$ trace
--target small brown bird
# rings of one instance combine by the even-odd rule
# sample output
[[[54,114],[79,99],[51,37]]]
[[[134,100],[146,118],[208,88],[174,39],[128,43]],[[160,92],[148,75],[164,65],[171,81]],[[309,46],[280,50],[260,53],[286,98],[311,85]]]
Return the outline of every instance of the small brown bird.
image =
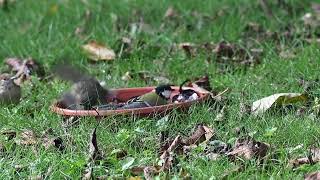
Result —
[[[0,103],[4,104],[17,103],[20,101],[21,95],[21,88],[19,84],[20,78],[16,76],[10,77],[6,76],[8,77],[3,76],[0,81]]]
[[[99,82],[93,77],[92,77],[70,65],[59,65],[54,68],[54,73],[64,80],[70,81],[74,83],[71,87],[69,91],[63,94],[60,100],[60,104],[63,108],[80,110],[84,109],[85,110],[89,110],[94,106],[100,104],[107,104],[109,99],[113,99],[114,95],[111,91],[101,86]]]

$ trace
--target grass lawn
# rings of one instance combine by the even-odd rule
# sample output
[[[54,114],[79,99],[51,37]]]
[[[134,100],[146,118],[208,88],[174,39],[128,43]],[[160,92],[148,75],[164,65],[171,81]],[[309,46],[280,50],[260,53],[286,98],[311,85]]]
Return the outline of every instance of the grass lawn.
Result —
[[[284,5],[280,5],[275,2],[268,4],[274,16],[270,17],[262,9],[259,1],[243,0],[170,1],[122,0],[67,0],[47,1],[25,0],[9,4],[9,11],[0,10],[0,60],[9,57],[34,58],[42,64],[49,76],[50,69],[60,58],[67,58],[70,63],[78,65],[102,81],[110,88],[147,86],[158,84],[154,82],[146,82],[137,77],[125,82],[121,77],[127,72],[149,71],[156,75],[166,76],[173,84],[178,84],[187,78],[200,77],[207,74],[214,89],[219,90],[230,88],[231,92],[224,95],[228,101],[225,105],[226,115],[224,122],[213,121],[220,110],[211,109],[209,104],[196,105],[190,108],[187,114],[172,112],[167,122],[162,122],[160,117],[147,118],[119,117],[104,118],[97,128],[97,136],[99,149],[104,152],[104,160],[92,165],[94,177],[107,176],[112,179],[132,177],[130,169],[124,167],[125,161],[134,158],[132,166],[155,165],[159,162],[159,134],[166,130],[171,140],[178,135],[188,136],[197,124],[202,123],[215,129],[217,139],[226,142],[232,142],[239,136],[233,131],[237,127],[243,127],[247,130],[242,136],[249,134],[257,140],[271,145],[270,154],[277,154],[276,160],[260,164],[255,159],[233,162],[224,156],[216,160],[209,160],[194,153],[187,157],[181,156],[169,173],[161,172],[158,178],[181,178],[181,170],[186,171],[195,179],[221,179],[224,173],[241,164],[242,170],[228,175],[229,179],[302,179],[304,175],[320,168],[319,164],[300,166],[294,170],[288,165],[290,159],[307,155],[309,147],[319,147],[320,128],[318,118],[310,119],[309,112],[301,116],[297,116],[294,110],[283,113],[266,113],[261,116],[248,115],[241,118],[239,108],[240,102],[250,103],[275,93],[288,92],[303,93],[303,89],[299,84],[299,78],[313,80],[319,77],[320,55],[319,47],[316,42],[306,43],[305,38],[317,38],[319,25],[310,29],[306,28],[301,18],[306,12],[312,12],[309,0],[283,0]],[[51,103],[71,85],[58,79],[40,80],[33,76],[32,82],[26,82],[23,86],[23,94],[21,102],[17,105],[11,105],[0,107],[0,131],[13,130],[19,133],[27,129],[39,135],[48,128],[52,128],[54,135],[62,138],[65,148],[62,152],[54,148],[46,148],[39,143],[32,146],[20,146],[0,135],[0,142],[7,150],[0,153],[0,179],[34,178],[57,179],[80,179],[86,168],[90,134],[97,125],[95,118],[81,118],[79,124],[64,129],[62,118],[49,110]],[[223,73],[216,61],[217,57],[213,54],[202,51],[189,58],[182,50],[171,49],[174,44],[189,42],[199,45],[210,42],[218,43],[224,40],[240,46],[247,50],[254,49],[264,49],[258,65],[250,67],[226,64],[229,69]],[[131,51],[112,61],[91,63],[80,48],[91,39],[107,44],[118,53],[120,48],[119,41],[123,37],[131,37],[133,41]],[[259,24],[263,31],[277,32],[278,38],[264,37],[263,33],[248,31],[247,26],[251,22]],[[126,150],[128,155],[123,159],[116,159],[114,150]],[[169,7],[173,7],[177,15],[173,17],[164,18],[165,13]],[[142,17],[145,24],[135,31],[132,23],[141,22]],[[74,32],[78,26],[85,29],[81,37]],[[284,51],[294,53],[294,57],[287,58],[280,54]],[[301,148],[291,151],[287,150],[302,144]],[[314,91],[315,95],[319,94],[319,85]],[[1,69],[6,70],[5,63],[1,63]],[[289,29],[290,37],[283,34]],[[90,16],[86,16],[86,12],[90,12]]]

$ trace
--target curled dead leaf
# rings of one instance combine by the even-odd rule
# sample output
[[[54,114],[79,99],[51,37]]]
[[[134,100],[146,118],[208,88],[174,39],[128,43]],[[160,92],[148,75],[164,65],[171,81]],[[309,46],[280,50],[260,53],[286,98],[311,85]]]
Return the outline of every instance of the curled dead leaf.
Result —
[[[115,52],[111,49],[103,45],[98,43],[95,41],[90,41],[89,43],[82,46],[82,48],[87,54],[89,59],[96,61],[105,60],[114,60],[116,56]]]
[[[212,89],[211,85],[210,84],[209,76],[207,75],[205,76],[203,76],[199,78],[196,78],[196,79],[193,83],[204,89],[208,91],[211,91]]]
[[[102,159],[102,155],[98,148],[97,140],[96,129],[98,128],[94,128],[94,129],[91,134],[89,145],[89,161],[101,160]]]
[[[295,168],[301,165],[306,164],[312,164],[310,165],[320,162],[320,149],[318,148],[314,148],[314,147],[309,149],[309,153],[308,157],[303,157],[295,159],[290,160],[289,163],[293,168]]]
[[[161,170],[165,170],[164,171],[168,170],[173,166],[174,156],[175,151],[179,148],[181,149],[182,141],[182,140],[181,136],[178,135],[172,142],[168,148],[164,151],[160,157],[161,162],[162,160],[162,165]]]
[[[214,136],[214,131],[213,129],[208,127],[204,125],[198,125],[196,130],[195,131],[185,142],[186,146],[187,145],[199,144],[203,142],[208,141]]]
[[[307,180],[320,180],[320,173],[318,170],[317,172],[313,172],[305,175],[304,179]]]
[[[40,78],[42,78],[45,76],[45,72],[43,67],[35,60],[31,58],[24,59],[14,58],[6,58],[5,60],[6,64],[10,66],[11,67],[13,72],[17,72],[15,76],[19,77],[21,76],[25,76],[26,79],[30,79],[31,74],[32,75],[36,75]]]
[[[177,46],[181,49],[184,50],[184,51],[188,58],[189,57],[195,57],[196,55],[197,49],[195,44],[188,42],[184,42],[186,43],[181,43]]]
[[[261,158],[265,157],[267,153],[270,148],[270,145],[262,142],[256,141],[254,139],[250,138],[245,138],[247,139],[238,139],[235,144],[235,146],[231,152],[225,154],[233,160],[234,160],[237,158],[243,158],[247,160],[249,160],[255,157],[257,158]]]

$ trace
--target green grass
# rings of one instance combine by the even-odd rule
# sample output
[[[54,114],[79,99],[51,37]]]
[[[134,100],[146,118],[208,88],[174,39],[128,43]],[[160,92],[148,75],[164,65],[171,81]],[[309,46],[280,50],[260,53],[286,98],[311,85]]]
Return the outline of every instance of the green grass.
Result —
[[[198,43],[226,41],[243,44],[248,41],[242,36],[247,22],[256,22],[273,31],[279,31],[289,23],[301,27],[302,23],[300,19],[310,8],[308,1],[292,0],[285,1],[295,12],[289,16],[283,8],[279,8],[273,3],[271,7],[277,18],[267,18],[257,2],[247,0],[203,1],[165,1],[91,0],[87,5],[77,0],[44,1],[27,0],[15,2],[8,13],[0,9],[0,60],[9,57],[32,57],[42,63],[47,71],[62,57],[68,57],[69,61],[82,67],[106,83],[111,88],[156,85],[136,79],[125,82],[120,79],[127,71],[147,71],[166,75],[172,83],[178,84],[187,78],[209,74],[212,86],[221,90],[228,87],[232,90],[227,96],[228,100],[226,121],[219,124],[213,121],[218,111],[208,111],[208,104],[193,106],[186,115],[173,112],[165,127],[157,125],[159,117],[150,118],[116,117],[104,118],[97,130],[99,148],[105,152],[106,157],[105,162],[94,166],[94,176],[107,175],[112,178],[130,176],[130,171],[121,169],[123,162],[110,153],[116,149],[126,149],[129,157],[135,158],[134,165],[157,164],[159,144],[158,137],[161,131],[168,130],[171,138],[179,134],[188,135],[198,123],[204,123],[216,129],[217,137],[224,142],[236,137],[232,130],[236,127],[243,126],[250,132],[256,132],[253,138],[270,144],[274,152],[279,154],[279,164],[258,165],[255,160],[244,162],[245,170],[241,172],[232,174],[229,178],[240,179],[301,179],[305,173],[320,169],[319,165],[310,166],[306,165],[294,171],[287,165],[290,156],[294,157],[305,154],[309,146],[317,145],[320,134],[319,122],[308,118],[295,116],[294,112],[287,114],[267,114],[261,117],[249,116],[245,118],[239,118],[239,105],[242,97],[241,92],[246,92],[245,101],[249,103],[271,94],[283,92],[304,92],[298,85],[298,78],[314,79],[318,77],[320,64],[319,59],[320,54],[318,45],[304,43],[297,36],[292,40],[283,39],[279,42],[269,40],[253,45],[257,48],[263,48],[264,52],[261,64],[255,67],[223,74],[219,74],[213,58],[208,66],[205,62],[206,54],[200,54],[193,58],[187,58],[181,50],[168,55],[168,50],[173,43],[189,42]],[[23,88],[23,97],[20,104],[1,107],[0,112],[0,130],[11,129],[19,132],[25,129],[33,130],[38,134],[50,127],[56,135],[62,137],[66,148],[64,152],[53,149],[45,150],[43,146],[16,146],[12,141],[0,140],[8,148],[5,153],[0,153],[0,179],[19,178],[23,179],[45,174],[48,168],[53,168],[49,179],[78,178],[82,176],[89,148],[88,143],[91,131],[97,124],[95,118],[81,118],[79,125],[69,128],[65,134],[62,125],[62,118],[49,110],[51,104],[69,85],[59,80],[45,82],[33,78],[31,83],[26,83]],[[81,50],[81,46],[89,40],[96,40],[104,43],[116,50],[119,38],[130,35],[130,22],[138,22],[139,16],[134,13],[143,15],[145,22],[152,27],[152,32],[142,32],[135,35],[135,43],[132,55],[111,61],[91,64]],[[179,177],[179,171],[184,168],[194,179],[219,179],[224,171],[236,166],[225,157],[213,162],[192,155],[190,158],[181,158],[178,165],[169,173],[169,177]],[[181,15],[178,26],[169,23],[162,31],[158,30],[163,21],[163,16],[168,6],[173,6]],[[87,9],[93,14],[87,24],[86,39],[81,39],[74,35],[75,28],[84,23],[84,14]],[[280,45],[297,50],[297,57],[291,60],[285,60],[279,56],[276,46]],[[191,13],[195,11],[213,17],[223,10],[223,15],[203,22],[202,29],[196,29],[198,18]],[[303,143],[303,148],[289,155],[286,148],[294,147]],[[120,31],[115,31],[115,25],[111,17],[116,15],[119,20]],[[265,136],[267,128],[278,128],[273,136]],[[138,48],[137,41],[145,41],[145,48]],[[27,166],[18,172],[15,165]],[[57,13],[50,10],[57,5]]]

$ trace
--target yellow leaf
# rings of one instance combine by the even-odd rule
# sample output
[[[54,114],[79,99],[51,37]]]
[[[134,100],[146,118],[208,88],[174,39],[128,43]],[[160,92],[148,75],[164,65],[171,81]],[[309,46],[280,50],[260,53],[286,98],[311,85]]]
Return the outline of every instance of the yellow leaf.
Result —
[[[263,113],[269,109],[274,106],[286,105],[295,103],[300,102],[306,102],[308,98],[305,94],[297,93],[279,93],[261,99],[252,103],[251,112],[256,115],[262,113]]]
[[[115,52],[111,49],[105,46],[94,41],[92,41],[87,44],[82,46],[83,50],[87,53],[89,59],[96,61],[103,60],[114,60],[116,55],[115,56]]]

